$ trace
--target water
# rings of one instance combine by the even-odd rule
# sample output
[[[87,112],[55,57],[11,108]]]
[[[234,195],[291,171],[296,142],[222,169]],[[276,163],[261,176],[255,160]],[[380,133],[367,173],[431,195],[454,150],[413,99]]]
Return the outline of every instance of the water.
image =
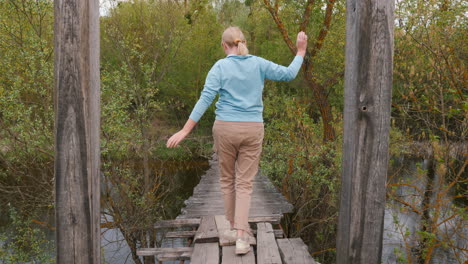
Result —
[[[409,206],[405,206],[400,202],[389,199],[385,209],[382,262],[386,264],[403,263],[407,263],[408,257],[412,263],[416,263],[415,255],[418,254],[418,249],[417,238],[420,238],[418,233],[421,228],[421,214],[417,213]],[[425,190],[427,183],[427,178],[428,160],[409,158],[403,157],[397,160],[393,160],[393,166],[391,166],[390,175],[395,174],[395,177],[390,176],[388,181],[389,185],[396,184],[400,184],[395,189],[394,195],[409,204],[414,206],[414,209],[421,210],[422,204],[422,197],[421,192]],[[468,226],[464,220],[459,216],[451,218],[454,214],[452,208],[451,196],[454,194],[447,194],[451,197],[443,197],[449,201],[441,208],[439,219],[449,219],[439,226],[438,239],[442,241],[451,241],[453,246],[444,248],[440,247],[435,251],[430,263],[435,264],[465,263],[468,259],[468,255],[461,250],[452,248],[468,248],[468,240],[464,237],[468,232]],[[434,183],[437,183],[439,175],[435,174]],[[431,203],[435,203],[436,196],[432,196]],[[440,188],[444,186],[435,186],[434,189]]]

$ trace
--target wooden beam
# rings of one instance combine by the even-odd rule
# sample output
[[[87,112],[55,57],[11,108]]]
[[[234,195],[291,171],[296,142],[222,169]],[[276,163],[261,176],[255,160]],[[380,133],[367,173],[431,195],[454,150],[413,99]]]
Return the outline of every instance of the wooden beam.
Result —
[[[281,258],[275,237],[273,232],[272,225],[267,222],[261,222],[257,224],[257,264],[282,264]]]
[[[54,21],[55,79],[55,173],[56,195],[56,227],[57,263],[100,263],[100,180],[100,153],[99,149],[100,107],[99,52],[99,2],[95,0],[55,0],[54,5]]]
[[[194,237],[194,242],[197,243],[201,243],[218,242],[219,240],[219,236],[214,216],[206,216],[201,218],[201,222],[197,231]]]
[[[284,264],[318,264],[313,259],[309,253],[307,245],[303,242],[301,238],[287,238],[283,239],[277,239],[277,244]]]
[[[193,250],[193,247],[180,247],[178,248],[142,248],[137,250],[137,255],[140,256],[152,256],[162,254],[179,253],[181,254],[189,252],[190,254]]]
[[[199,226],[201,219],[199,218],[189,218],[185,219],[165,220],[161,220],[157,222],[154,226],[155,229],[167,228],[184,227],[195,227]]]
[[[337,244],[337,263],[381,263],[387,168],[388,164],[388,153],[391,101],[393,52],[394,1],[382,0],[347,0],[345,91],[344,130],[342,185]]]
[[[221,263],[224,264],[254,264],[255,262],[254,250],[252,246],[250,247],[250,251],[246,254],[235,254],[235,246],[223,246],[222,249],[222,259]]]
[[[190,263],[197,264],[219,264],[220,262],[220,254],[219,243],[215,242],[217,243],[195,243],[192,256],[191,257]]]
[[[165,236],[167,238],[193,238],[195,236],[196,232],[197,231],[170,231],[172,232],[167,232]]]

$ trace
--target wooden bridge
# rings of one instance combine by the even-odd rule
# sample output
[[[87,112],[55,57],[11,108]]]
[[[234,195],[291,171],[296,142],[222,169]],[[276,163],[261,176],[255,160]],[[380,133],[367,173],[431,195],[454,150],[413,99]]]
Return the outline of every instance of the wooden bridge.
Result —
[[[224,215],[223,202],[219,181],[219,169],[215,157],[210,163],[211,167],[201,179],[199,184],[195,188],[192,196],[185,202],[186,206],[175,220],[164,220],[155,224],[155,229],[177,229],[166,233],[165,238],[182,238],[187,240],[185,247],[149,248],[142,248],[137,251],[138,256],[155,256],[159,262],[176,260],[184,264],[186,260],[193,264],[265,264],[269,263],[274,264],[316,264],[308,252],[308,248],[300,238],[285,238],[279,223],[284,213],[292,212],[293,206],[276,189],[266,176],[259,173],[254,179],[249,221],[255,237],[255,241],[251,241],[251,251],[244,255],[235,255],[235,246],[220,238],[219,234],[230,226]]]

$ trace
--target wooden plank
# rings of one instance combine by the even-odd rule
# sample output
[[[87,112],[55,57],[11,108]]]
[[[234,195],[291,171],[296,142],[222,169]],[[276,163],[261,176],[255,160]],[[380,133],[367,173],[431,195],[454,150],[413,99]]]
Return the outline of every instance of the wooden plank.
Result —
[[[183,227],[186,226],[199,226],[201,219],[199,218],[189,218],[185,219],[167,220],[162,220],[155,223],[154,228],[158,229],[163,228]]]
[[[259,201],[260,202],[251,203],[250,207],[253,208],[266,208],[270,210],[281,210],[284,208],[290,207],[290,205],[289,204],[277,203],[263,203]],[[189,209],[197,209],[202,208],[206,210],[206,209],[215,208],[224,208],[224,204],[217,202],[206,201],[203,203],[190,204],[184,208]]]
[[[303,263],[320,264],[314,260],[310,254],[307,246],[301,238],[290,238],[289,240],[292,244],[294,248],[297,253],[302,252],[303,255],[304,253],[305,262]]]
[[[280,264],[282,263],[280,255],[271,224],[266,222],[257,223],[257,264]]]
[[[219,264],[220,262],[219,244],[217,243],[195,243],[194,248],[190,262],[192,263],[190,264]]]
[[[283,206],[271,205],[273,206],[265,205],[264,206],[258,205],[254,205],[256,206],[251,206],[249,210],[249,215],[258,215],[256,216],[263,215],[280,214],[288,210],[290,206]],[[220,205],[215,205],[211,206],[207,205],[202,205],[204,206],[188,206],[184,208],[183,207],[183,211],[189,212],[208,211],[215,211],[224,212],[224,206]]]
[[[251,246],[250,250],[247,254],[239,255],[235,254],[235,246],[226,246],[222,247],[222,264],[255,264],[255,257],[253,247]]]
[[[193,251],[193,247],[181,247],[177,248],[145,248],[137,249],[137,255],[140,256],[152,256],[160,254],[173,253],[178,253],[191,252]]]
[[[347,0],[345,85],[344,124],[341,196],[337,241],[337,264],[354,263],[381,263],[382,242],[388,160],[388,152],[391,108],[391,94],[392,88],[394,7],[395,1],[379,0],[360,1],[356,0]]]
[[[284,199],[283,195],[279,193],[270,192],[272,193],[255,193],[251,195],[251,198],[258,198],[266,200],[269,200]],[[199,193],[196,193],[191,197],[196,198],[214,200],[221,199],[223,198],[221,193],[215,192],[203,192]]]
[[[268,222],[272,224],[279,224],[282,217],[282,215],[280,214],[273,214],[275,215],[263,216],[258,216],[252,217],[252,216],[248,218],[248,223]],[[179,215],[177,220],[170,220],[172,221],[185,220],[190,219],[192,218],[183,218],[183,215]]]
[[[99,59],[100,55],[99,36],[99,2],[94,0],[55,0],[54,5],[54,67],[55,89],[54,97],[55,111],[55,162],[54,166],[56,190],[55,194],[56,218],[56,263],[100,263],[100,135],[100,94]]]
[[[194,188],[194,192],[199,192],[208,191],[212,190],[217,192],[220,190],[220,186],[210,185],[200,185]],[[253,191],[268,193],[278,193],[278,190],[275,189],[268,186],[257,186],[253,188]]]
[[[218,231],[216,225],[214,216],[207,216],[201,218],[201,222],[197,231],[194,237],[194,242],[197,243],[201,243],[218,242],[219,240],[219,236]]]
[[[187,238],[194,237],[196,231],[170,231],[172,232],[167,232],[165,235],[166,238]]]
[[[278,239],[277,242],[281,257],[282,257],[283,263],[288,264],[316,264],[316,263],[308,252],[308,248],[300,238],[293,238],[287,239]]]
[[[273,232],[275,236],[275,238],[282,238],[284,237],[284,233],[283,230],[279,229],[274,229]],[[257,234],[257,230],[253,229],[252,231],[255,236]]]
[[[268,222],[274,224],[279,224],[281,219],[283,215],[281,214],[271,214],[273,215],[265,216],[261,216],[249,217],[248,220],[249,223]]]
[[[191,218],[202,217],[206,216],[223,214],[225,210],[218,209],[220,210],[203,210],[205,211],[192,210],[186,211],[185,216],[187,218]],[[271,212],[267,211],[263,211],[257,212],[259,211],[255,212],[251,212],[250,214],[252,218],[256,218],[258,217],[262,218],[267,217],[271,217],[276,215],[278,214]],[[279,223],[279,218],[278,220],[273,220],[268,222],[276,223]],[[264,220],[259,220],[261,221],[255,221],[257,222],[261,222]]]
[[[184,260],[190,260],[192,253],[192,251],[188,252],[177,252],[165,253],[156,255],[157,260],[160,261],[165,261]]]
[[[214,200],[199,198],[191,198],[189,199],[184,201],[184,204],[189,205],[197,205],[195,206],[203,205],[218,204],[222,205],[224,204],[222,200]],[[256,205],[264,205],[262,204],[271,205],[280,205],[278,206],[287,205],[291,205],[288,201],[276,200],[256,199],[251,201],[251,206]]]

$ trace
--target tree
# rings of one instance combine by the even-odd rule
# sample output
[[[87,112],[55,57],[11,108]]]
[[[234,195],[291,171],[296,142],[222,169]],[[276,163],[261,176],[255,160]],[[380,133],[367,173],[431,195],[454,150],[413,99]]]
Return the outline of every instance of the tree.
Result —
[[[33,213],[38,210],[50,208],[53,204],[53,118],[54,112],[52,96],[53,83],[53,4],[48,1],[35,1],[23,0],[21,1],[0,1],[0,172],[0,192],[7,195],[2,195],[1,205],[10,204],[22,213],[27,212]]]
[[[311,44],[308,49],[302,69],[309,88],[313,91],[313,95],[314,101],[318,108],[322,119],[324,132],[324,141],[334,141],[336,137],[335,129],[333,126],[333,118],[332,107],[330,104],[328,96],[330,88],[338,82],[344,76],[342,71],[336,72],[323,81],[318,76],[315,68],[320,67],[315,61],[319,54],[322,50],[327,36],[331,28],[333,17],[342,16],[342,7],[335,8],[335,0],[331,0],[320,2],[313,0],[309,0],[299,4],[299,7],[294,7],[293,13],[302,13],[302,15],[295,16],[296,21],[300,21],[298,31],[310,31],[310,22],[316,22],[319,29],[315,38],[309,38]],[[286,10],[285,6],[281,6],[279,1],[270,2],[270,0],[263,0],[264,4],[281,33],[283,39],[292,54],[296,54],[296,49],[295,44],[291,39],[289,32],[285,23],[280,16],[280,11]],[[323,15],[323,19],[321,23],[311,14],[318,15]],[[340,5],[339,1],[337,4]]]

